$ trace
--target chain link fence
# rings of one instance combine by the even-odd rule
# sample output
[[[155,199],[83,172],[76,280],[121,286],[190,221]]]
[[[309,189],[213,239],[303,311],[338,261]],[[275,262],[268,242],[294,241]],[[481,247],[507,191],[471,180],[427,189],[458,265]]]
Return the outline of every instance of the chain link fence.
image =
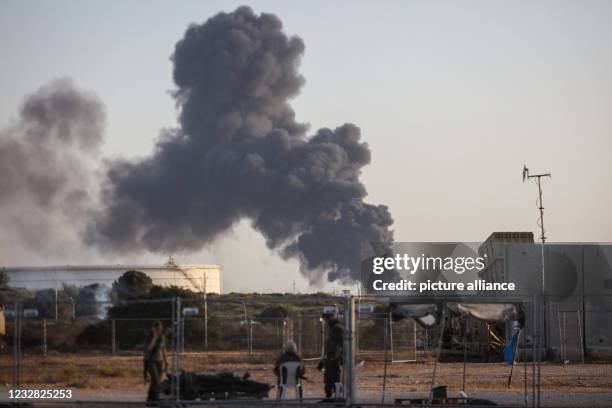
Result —
[[[316,301],[281,310],[271,301],[226,302],[218,299],[209,300],[205,316],[201,299],[178,298],[116,302],[111,309],[101,302],[95,309],[101,313],[84,315],[77,310],[57,318],[38,316],[18,301],[6,305],[6,330],[0,356],[0,382],[11,388],[71,388],[80,399],[115,399],[119,401],[143,401],[147,386],[143,380],[143,354],[152,323],[159,320],[168,328],[167,345],[170,373],[175,375],[168,397],[176,399],[180,394],[178,375],[182,370],[201,373],[229,371],[242,375],[248,372],[252,379],[273,385],[277,382],[272,369],[283,343],[289,340],[295,341],[306,365],[308,381],[304,383],[305,397],[322,398],[323,377],[316,367],[323,354],[327,329],[319,314],[322,308],[330,305],[330,300]],[[392,402],[396,399],[428,396],[432,386],[446,386],[448,395],[457,396],[461,392],[515,406],[533,406],[534,402],[543,406],[556,406],[565,394],[576,407],[595,397],[612,397],[612,361],[609,342],[612,337],[612,310],[599,302],[579,303],[572,301],[546,303],[546,336],[533,331],[534,314],[530,302],[525,302],[526,319],[517,341],[513,364],[504,363],[504,353],[515,331],[513,325],[489,323],[467,316],[447,315],[443,323],[429,328],[411,319],[394,321],[388,312],[357,313],[354,328],[357,395],[362,402]],[[273,399],[277,395],[274,389],[268,396]],[[271,310],[279,314],[271,317]]]

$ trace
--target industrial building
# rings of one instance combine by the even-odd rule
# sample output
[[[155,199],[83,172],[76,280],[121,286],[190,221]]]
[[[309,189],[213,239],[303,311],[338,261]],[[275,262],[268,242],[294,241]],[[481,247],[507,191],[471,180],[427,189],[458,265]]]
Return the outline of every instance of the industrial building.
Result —
[[[526,338],[531,341],[531,318],[532,310],[530,300],[539,295],[544,287],[544,304],[542,318],[545,329],[542,342],[548,352],[567,361],[581,361],[587,356],[608,356],[612,354],[612,245],[577,243],[546,243],[543,255],[541,244],[536,244],[532,233],[520,232],[495,232],[479,247],[479,256],[487,255],[488,263],[478,275],[489,282],[514,282],[517,288],[514,294],[526,300],[525,309],[527,317]],[[545,274],[542,273],[542,256],[544,256]],[[507,337],[511,334],[511,330],[507,330]]]
[[[151,278],[154,284],[162,286],[168,286],[173,285],[200,292],[205,289],[207,293],[221,294],[222,288],[221,278],[222,272],[222,267],[218,265],[179,265],[171,261],[163,265],[76,265],[23,267],[0,267],[0,269],[9,277],[9,285],[16,288],[20,287],[33,290],[52,288],[61,288],[63,284],[82,286],[94,284],[99,284],[109,286],[126,271],[134,270],[142,272]]]

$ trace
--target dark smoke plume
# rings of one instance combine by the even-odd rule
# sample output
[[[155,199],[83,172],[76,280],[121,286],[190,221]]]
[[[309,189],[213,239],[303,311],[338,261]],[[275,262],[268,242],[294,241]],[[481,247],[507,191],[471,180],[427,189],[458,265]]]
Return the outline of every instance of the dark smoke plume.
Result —
[[[278,250],[285,257],[294,257],[300,260],[303,272],[314,282],[327,272],[330,280],[358,277],[361,250],[373,241],[390,242],[392,218],[386,206],[365,204],[366,189],[359,179],[362,167],[370,162],[370,152],[367,145],[360,141],[360,130],[350,123],[334,129],[321,129],[310,138],[306,136],[307,126],[296,121],[294,112],[288,102],[298,94],[304,80],[297,70],[304,48],[302,39],[284,35],[281,21],[272,14],[255,15],[249,7],[242,7],[231,13],[218,14],[202,24],[190,26],[176,46],[172,59],[174,64],[175,98],[180,109],[179,128],[163,133],[152,156],[137,162],[117,161],[111,166],[103,199],[106,208],[91,231],[90,239],[119,251],[130,251],[145,248],[152,251],[198,250],[243,218],[249,218],[254,228],[264,236],[269,247]]]
[[[78,91],[68,79],[55,81],[26,98],[21,108],[19,116],[10,127],[0,131],[0,262],[33,263],[52,260],[57,261],[70,254],[70,260],[80,256],[81,238],[85,225],[86,212],[93,206],[93,176],[101,142],[105,118],[103,106],[95,97]]]

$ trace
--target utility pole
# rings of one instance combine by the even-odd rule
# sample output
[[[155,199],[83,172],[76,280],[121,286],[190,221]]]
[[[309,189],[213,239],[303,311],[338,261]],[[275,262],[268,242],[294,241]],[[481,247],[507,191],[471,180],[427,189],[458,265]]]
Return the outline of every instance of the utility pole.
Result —
[[[208,351],[208,322],[207,299],[207,282],[206,273],[205,269],[202,273],[203,287],[204,309],[204,349]]]
[[[72,317],[73,322],[76,318],[76,306],[74,298],[71,296],[69,296],[69,299],[71,303]]]
[[[58,291],[57,284],[56,282],[55,289],[55,320],[57,323],[58,319]]]

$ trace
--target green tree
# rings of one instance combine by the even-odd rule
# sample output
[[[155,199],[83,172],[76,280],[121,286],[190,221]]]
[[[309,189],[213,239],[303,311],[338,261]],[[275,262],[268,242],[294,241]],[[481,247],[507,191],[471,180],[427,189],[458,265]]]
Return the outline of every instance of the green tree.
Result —
[[[131,300],[148,297],[153,286],[152,279],[143,272],[131,270],[126,272],[112,283],[111,298],[116,301]]]
[[[9,278],[7,274],[2,270],[0,270],[0,289],[7,289],[9,284]]]
[[[80,290],[78,286],[65,283],[62,284],[62,289],[65,294],[70,297],[74,299],[78,297]]]
[[[69,296],[62,290],[58,290],[56,299],[56,291],[53,289],[43,289],[35,292],[34,298],[29,300],[24,303],[24,308],[34,308],[38,309],[40,316],[46,318],[55,318],[56,305],[57,303],[57,311],[59,319],[70,318],[72,315],[72,303]]]
[[[289,305],[271,305],[266,307],[258,314],[257,318],[286,318],[291,314],[292,310]]]

